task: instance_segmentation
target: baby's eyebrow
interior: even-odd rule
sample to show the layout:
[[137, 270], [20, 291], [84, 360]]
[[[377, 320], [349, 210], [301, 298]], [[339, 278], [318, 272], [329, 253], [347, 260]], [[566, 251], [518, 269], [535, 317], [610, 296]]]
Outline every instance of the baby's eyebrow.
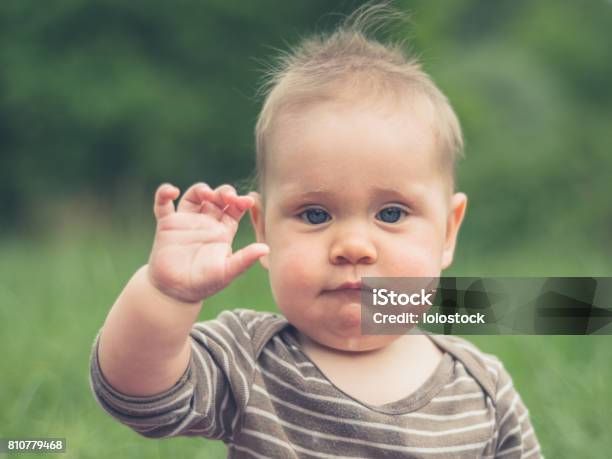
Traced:
[[295, 206], [304, 204], [307, 202], [313, 203], [320, 202], [329, 202], [333, 200], [333, 193], [322, 189], [306, 190], [302, 190], [291, 187], [283, 187], [279, 189], [280, 199], [280, 205], [288, 210]]
[[318, 190], [310, 190], [298, 192], [286, 191], [288, 192], [283, 193], [286, 199], [292, 200], [311, 199], [320, 199], [330, 197], [334, 193], [320, 189]]
[[404, 193], [399, 187], [391, 186], [373, 186], [369, 188], [373, 193], [380, 194], [404, 194]]
[[413, 199], [421, 194], [419, 187], [413, 186], [408, 186], [404, 189], [399, 187], [391, 186], [374, 186], [369, 190], [374, 194], [382, 198], [399, 199]]
[[[418, 186], [408, 185], [404, 187], [400, 187], [392, 185], [373, 185], [365, 188], [367, 193], [371, 194], [377, 199], [394, 200], [412, 202], [419, 199], [425, 190], [421, 189], [422, 187]], [[331, 201], [338, 196], [338, 192], [324, 189], [300, 190], [295, 190], [288, 188], [281, 192], [283, 202], [289, 205], [297, 202], [301, 202], [309, 200], [316, 201]]]

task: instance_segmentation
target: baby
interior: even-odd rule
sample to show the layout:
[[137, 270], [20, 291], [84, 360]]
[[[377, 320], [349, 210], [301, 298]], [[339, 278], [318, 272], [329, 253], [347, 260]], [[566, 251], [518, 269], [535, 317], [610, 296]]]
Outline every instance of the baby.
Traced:
[[[459, 122], [446, 98], [414, 60], [406, 58], [398, 45], [382, 45], [364, 33], [380, 10], [371, 6], [360, 9], [330, 36], [308, 39], [285, 57], [272, 77], [256, 129], [258, 191], [241, 196], [228, 184], [212, 189], [203, 182], [191, 186], [174, 206], [181, 192], [169, 183], [158, 187], [154, 202], [157, 230], [148, 263], [136, 272], [114, 304], [94, 344], [91, 361], [91, 385], [97, 401], [110, 414], [145, 437], [200, 436], [225, 441], [231, 457], [277, 458], [326, 457], [411, 458], [542, 457], [527, 411], [501, 362], [460, 338], [420, 334], [370, 335], [361, 334], [361, 277], [438, 277], [452, 262], [457, 236], [466, 208], [467, 196], [454, 191], [454, 168], [463, 146]], [[268, 270], [273, 296], [282, 315], [242, 309], [222, 312], [215, 320], [196, 323], [202, 301], [224, 288], [258, 260]], [[258, 242], [232, 253], [232, 242], [241, 218], [248, 210]]]

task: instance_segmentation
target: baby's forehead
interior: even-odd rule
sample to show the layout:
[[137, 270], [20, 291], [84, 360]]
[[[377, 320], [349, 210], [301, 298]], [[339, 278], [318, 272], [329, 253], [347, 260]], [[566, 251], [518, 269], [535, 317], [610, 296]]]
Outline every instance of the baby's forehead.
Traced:
[[[322, 180], [346, 182], [346, 186], [362, 186], [368, 180], [386, 180], [412, 176], [417, 172], [448, 176], [449, 168], [444, 165], [435, 129], [435, 115], [432, 103], [426, 97], [416, 94], [404, 94], [394, 99], [387, 97], [381, 99], [345, 97], [328, 97], [286, 107], [279, 112], [266, 137], [262, 186], [280, 186], [285, 181], [297, 181], [319, 187]], [[359, 176], [359, 182], [347, 180], [355, 175]], [[450, 180], [452, 188], [452, 168], [450, 168]]]
[[332, 95], [325, 93], [317, 96], [303, 97], [297, 97], [291, 102], [286, 103], [277, 110], [272, 122], [273, 130], [291, 129], [294, 124], [308, 118], [336, 114], [344, 115], [354, 113], [368, 113], [391, 119], [399, 120], [409, 117], [419, 117], [433, 125], [435, 121], [435, 108], [431, 100], [426, 94], [414, 90], [390, 91], [379, 94], [371, 94], [358, 89], [342, 90]]
[[401, 164], [380, 162], [376, 155], [371, 155], [372, 161], [368, 162], [362, 158], [356, 161], [346, 158], [330, 157], [329, 161], [319, 158], [304, 165], [285, 162], [283, 166], [273, 165], [267, 179], [265, 187], [266, 194], [274, 196], [274, 202], [290, 204], [319, 203], [362, 206], [364, 202], [371, 204], [392, 201], [401, 201], [408, 202], [421, 201], [424, 196], [447, 188], [446, 179], [432, 165], [432, 161], [427, 158], [417, 161], [405, 161]]
[[[354, 166], [357, 161], [365, 167], [374, 166], [376, 162], [396, 168], [404, 166], [413, 168], [428, 165], [429, 160], [437, 156], [436, 138], [427, 111], [424, 116], [412, 108], [407, 108], [404, 112], [397, 110], [377, 110], [365, 105], [361, 107], [332, 104], [319, 105], [293, 113], [277, 123], [266, 144], [266, 163], [270, 169], [289, 168], [306, 173], [317, 173], [316, 168], [323, 167]], [[373, 172], [382, 168], [375, 167]]]
[[[363, 143], [371, 146], [370, 151], [373, 156], [393, 141], [399, 142], [428, 144], [424, 147], [435, 154], [437, 139], [435, 125], [435, 114], [431, 102], [422, 95], [401, 95], [394, 99], [389, 94], [378, 99], [367, 97], [362, 99], [347, 96], [309, 100], [302, 103], [288, 106], [278, 111], [267, 133], [265, 153], [270, 162], [276, 159], [281, 160], [295, 150], [326, 150], [326, 145], [346, 150], [346, 159], [350, 161], [355, 160], [350, 152], [356, 149], [354, 143]], [[318, 159], [311, 155], [310, 162]], [[406, 145], [407, 150], [414, 146]]]

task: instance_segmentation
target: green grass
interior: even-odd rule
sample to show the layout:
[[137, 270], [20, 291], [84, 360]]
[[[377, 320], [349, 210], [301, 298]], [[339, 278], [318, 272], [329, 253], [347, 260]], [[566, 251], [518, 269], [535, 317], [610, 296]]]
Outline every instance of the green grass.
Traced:
[[[112, 419], [95, 404], [88, 385], [89, 354], [92, 342], [114, 300], [131, 274], [147, 260], [152, 234], [151, 227], [128, 227], [111, 230], [76, 229], [35, 242], [16, 237], [0, 239], [0, 344], [2, 351], [0, 363], [0, 436], [51, 436], [67, 438], [66, 458], [132, 457], [161, 458], [226, 457], [223, 443], [193, 438], [178, 438], [158, 441], [142, 438]], [[551, 458], [576, 457], [606, 457], [612, 449], [610, 435], [612, 393], [608, 384], [612, 379], [612, 337], [534, 337], [512, 336], [488, 337], [479, 336], [471, 339], [486, 351], [497, 354], [507, 366], [527, 406], [546, 455]], [[206, 302], [200, 319], [214, 317], [222, 308], [245, 307], [274, 310], [265, 271], [258, 267], [252, 269], [225, 291]], [[487, 259], [488, 268], [499, 275], [503, 266]], [[516, 254], [515, 263], [529, 263]], [[244, 244], [248, 236], [242, 235], [237, 245]], [[472, 266], [478, 266], [477, 259], [471, 258]], [[521, 275], [518, 270], [503, 274]], [[455, 268], [454, 275], [461, 271], [460, 266]], [[478, 275], [472, 270], [465, 275]]]

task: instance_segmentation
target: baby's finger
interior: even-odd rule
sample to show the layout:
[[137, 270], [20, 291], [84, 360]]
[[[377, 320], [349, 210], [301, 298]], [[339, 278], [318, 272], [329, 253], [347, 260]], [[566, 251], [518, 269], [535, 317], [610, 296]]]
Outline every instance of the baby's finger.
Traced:
[[230, 279], [233, 279], [243, 272], [263, 256], [267, 255], [270, 251], [269, 246], [263, 243], [253, 243], [249, 245], [231, 255], [227, 261], [227, 271]]
[[221, 196], [236, 196], [237, 194], [236, 190], [235, 189], [232, 185], [227, 184], [223, 184], [216, 188], [215, 191], [217, 193]]
[[200, 213], [208, 215], [215, 219], [220, 221], [224, 214], [223, 214], [222, 210], [217, 205], [212, 202], [208, 201], [203, 201], [201, 205]]
[[236, 207], [241, 211], [245, 211], [249, 209], [254, 205], [255, 201], [255, 199], [251, 196], [247, 195], [238, 196], [238, 197], [236, 201]]
[[251, 197], [245, 196], [238, 196], [234, 188], [229, 185], [223, 185], [216, 190], [221, 199], [221, 207], [224, 213], [236, 221], [240, 220], [246, 210], [251, 207], [254, 202]]
[[177, 210], [180, 212], [188, 212], [199, 213], [202, 205], [202, 201], [213, 199], [214, 194], [210, 188], [206, 183], [201, 182], [193, 185], [186, 191], [179, 202]]
[[[241, 220], [246, 211], [253, 206], [255, 201], [249, 196], [229, 196], [223, 209], [223, 213], [226, 219], [231, 219], [229, 220], [237, 223]], [[222, 218], [221, 221], [225, 221]]]
[[159, 186], [155, 194], [153, 211], [155, 216], [158, 220], [175, 212], [174, 204], [173, 201], [180, 195], [180, 190], [169, 183], [165, 183]]

